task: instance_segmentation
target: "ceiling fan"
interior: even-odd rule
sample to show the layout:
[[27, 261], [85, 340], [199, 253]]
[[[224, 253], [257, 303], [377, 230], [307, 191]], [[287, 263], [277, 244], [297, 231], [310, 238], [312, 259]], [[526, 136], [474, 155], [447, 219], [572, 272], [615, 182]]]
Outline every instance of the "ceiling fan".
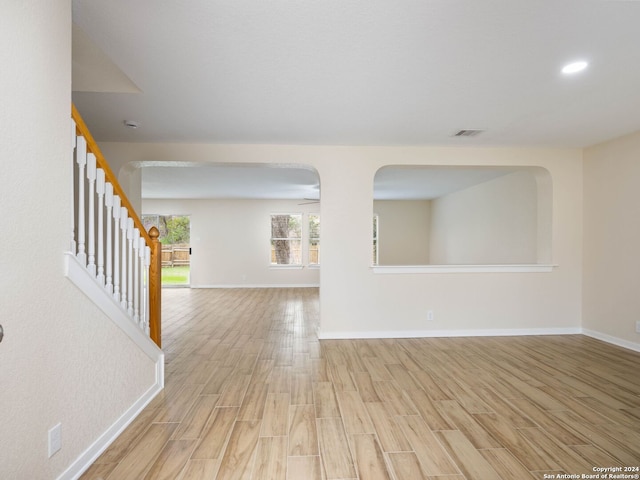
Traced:
[[303, 205], [316, 204], [320, 202], [320, 199], [306, 198], [302, 199], [306, 201], [303, 202], [298, 204], [299, 205]]

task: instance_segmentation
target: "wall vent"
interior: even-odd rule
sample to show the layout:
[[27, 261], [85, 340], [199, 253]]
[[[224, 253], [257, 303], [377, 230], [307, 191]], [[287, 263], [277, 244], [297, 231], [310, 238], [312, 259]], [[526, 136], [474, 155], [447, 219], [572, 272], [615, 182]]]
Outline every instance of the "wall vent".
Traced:
[[485, 131], [484, 130], [478, 129], [462, 129], [455, 132], [450, 136], [455, 137], [473, 137], [478, 135]]

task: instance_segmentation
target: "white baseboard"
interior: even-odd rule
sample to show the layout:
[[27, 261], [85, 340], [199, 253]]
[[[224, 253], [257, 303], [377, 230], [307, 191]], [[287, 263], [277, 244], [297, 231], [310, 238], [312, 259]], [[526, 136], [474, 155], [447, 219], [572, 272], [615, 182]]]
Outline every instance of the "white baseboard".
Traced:
[[333, 332], [326, 332], [318, 331], [318, 339], [373, 339], [396, 338], [463, 337], [502, 336], [520, 336], [543, 335], [557, 335], [578, 334], [582, 333], [582, 329], [578, 327], [571, 327], [567, 328], [527, 329], [500, 329], [466, 330], [430, 330], [384, 331]]
[[77, 480], [109, 446], [153, 399], [163, 388], [160, 384], [156, 383], [144, 394], [112, 425], [91, 445], [60, 475], [57, 480]]
[[640, 352], [640, 344], [628, 341], [623, 339], [599, 332], [587, 329], [583, 329], [583, 334], [590, 337], [618, 346], [631, 350], [638, 352]]
[[253, 288], [319, 288], [319, 284], [214, 284], [212, 285], [191, 285], [191, 289], [237, 289], [242, 288], [246, 289]]
[[640, 352], [640, 344], [632, 342], [599, 332], [577, 327], [567, 328], [527, 329], [498, 329], [476, 330], [436, 330], [390, 331], [322, 332], [319, 328], [317, 332], [319, 340], [346, 339], [378, 339], [401, 338], [425, 338], [468, 337], [507, 336], [557, 335], [563, 335], [582, 334], [627, 349]]

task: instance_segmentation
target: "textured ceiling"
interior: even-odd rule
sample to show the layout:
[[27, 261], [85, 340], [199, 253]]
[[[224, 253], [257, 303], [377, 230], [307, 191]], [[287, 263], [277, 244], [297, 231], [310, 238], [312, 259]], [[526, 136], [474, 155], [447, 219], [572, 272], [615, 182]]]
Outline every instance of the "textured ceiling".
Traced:
[[[469, 145], [586, 147], [640, 129], [640, 0], [335, 0], [311, 1], [271, 0], [192, 0], [186, 3], [173, 0], [72, 0], [74, 24], [74, 101], [98, 141], [345, 145]], [[564, 63], [580, 59], [590, 61], [588, 70], [570, 77], [559, 73]], [[88, 50], [98, 49], [104, 53], [103, 67], [82, 61], [78, 38]], [[484, 129], [484, 134], [468, 138], [451, 137], [458, 129]], [[136, 120], [141, 127], [135, 130], [123, 127], [124, 120]], [[122, 93], [127, 84], [140, 93]]]
[[[639, 87], [640, 78], [640, 2], [580, 0], [325, 0], [321, 1], [259, 0], [192, 0], [188, 3], [171, 0], [73, 0], [73, 20], [140, 90], [140, 94], [74, 92], [74, 100], [98, 141], [161, 141], [242, 143], [410, 145], [433, 144], [586, 146], [640, 129]], [[574, 59], [587, 59], [591, 67], [581, 75], [566, 77], [559, 72], [562, 65]], [[487, 131], [476, 138], [450, 138], [454, 130], [476, 127]], [[142, 127], [134, 131], [123, 128], [124, 119], [137, 120]]]
[[[149, 199], [280, 199], [313, 200], [320, 199], [320, 180], [316, 171], [308, 168], [265, 165], [190, 164], [177, 162], [167, 166], [153, 165], [142, 168], [142, 198]], [[374, 177], [374, 198], [378, 200], [420, 200], [436, 198], [523, 169], [502, 167], [462, 167], [391, 166], [381, 168]]]
[[289, 167], [245, 165], [235, 166], [229, 165], [207, 164], [194, 165], [188, 164], [175, 164], [171, 166], [150, 166], [142, 169], [142, 197], [146, 199], [201, 199], [224, 198], [283, 199], [319, 199], [319, 180], [317, 172], [312, 169]]

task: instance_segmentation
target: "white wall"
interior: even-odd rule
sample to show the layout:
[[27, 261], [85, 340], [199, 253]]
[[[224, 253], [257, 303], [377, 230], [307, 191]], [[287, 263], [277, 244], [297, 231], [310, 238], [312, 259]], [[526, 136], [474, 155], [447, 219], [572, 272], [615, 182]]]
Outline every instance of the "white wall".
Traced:
[[378, 260], [380, 265], [424, 265], [429, 263], [429, 253], [430, 233], [429, 229], [430, 217], [430, 200], [375, 200], [374, 205], [374, 213], [379, 216]]
[[[246, 145], [104, 143], [100, 145], [107, 158], [119, 158], [126, 162], [191, 160], [199, 162], [305, 164], [317, 169], [321, 181], [322, 261], [320, 281], [321, 336], [344, 336], [438, 334], [442, 332], [551, 331], [578, 331], [581, 322], [582, 236], [582, 151], [577, 149], [506, 148], [391, 147]], [[549, 273], [376, 274], [371, 267], [371, 221], [373, 213], [373, 180], [377, 169], [387, 165], [453, 165], [538, 166], [549, 170], [553, 188], [552, 262], [559, 266]], [[425, 322], [427, 309], [435, 310], [434, 322]]]
[[[0, 110], [0, 161], [4, 167], [0, 179], [0, 217], [4, 225], [0, 253], [0, 323], [4, 326], [5, 337], [0, 346], [0, 479], [52, 479], [57, 477], [155, 382], [154, 364], [63, 276], [63, 253], [69, 248], [71, 205], [70, 183], [71, 23], [71, 2], [67, 0], [23, 0], [3, 3], [0, 19], [0, 50], [2, 106]], [[62, 422], [62, 449], [49, 459], [47, 453], [47, 430]]]
[[432, 264], [535, 264], [537, 260], [538, 191], [535, 177], [526, 170], [502, 176], [466, 189], [437, 198], [432, 201], [430, 259]]
[[640, 333], [635, 332], [635, 323], [640, 320], [640, 197], [640, 132], [586, 149], [584, 172], [585, 217], [584, 253], [583, 322], [584, 328], [636, 344], [636, 348], [640, 346]]
[[[238, 200], [228, 199], [184, 200], [166, 200], [144, 199], [143, 204], [143, 214], [187, 214], [191, 216], [191, 287], [272, 286], [317, 286], [319, 282], [319, 268], [309, 268], [306, 261], [304, 268], [295, 268], [270, 266], [270, 215], [280, 213], [317, 213], [319, 209], [318, 204], [300, 205], [301, 201], [285, 200]], [[322, 217], [321, 219], [321, 244], [322, 242]]]

